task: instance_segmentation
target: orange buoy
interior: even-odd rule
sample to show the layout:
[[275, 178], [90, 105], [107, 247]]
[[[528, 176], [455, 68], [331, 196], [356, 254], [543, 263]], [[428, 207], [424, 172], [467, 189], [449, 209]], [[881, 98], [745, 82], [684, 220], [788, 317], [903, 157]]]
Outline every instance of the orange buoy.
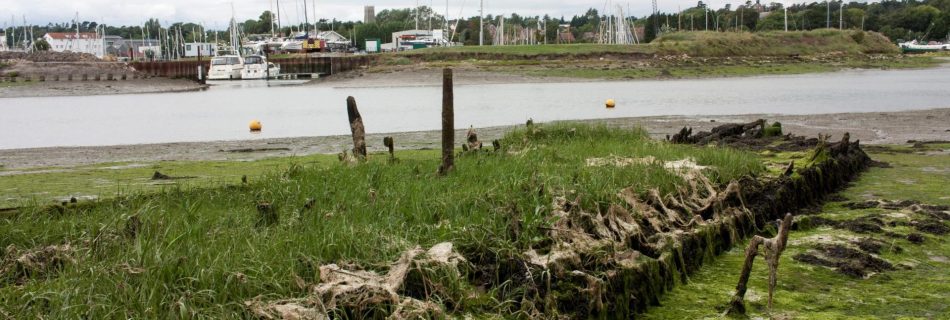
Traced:
[[615, 108], [616, 105], [614, 100], [612, 99], [608, 99], [606, 102], [606, 108], [611, 109]]
[[258, 120], [254, 120], [249, 123], [249, 128], [251, 132], [258, 132], [262, 130], [262, 125], [260, 121]]

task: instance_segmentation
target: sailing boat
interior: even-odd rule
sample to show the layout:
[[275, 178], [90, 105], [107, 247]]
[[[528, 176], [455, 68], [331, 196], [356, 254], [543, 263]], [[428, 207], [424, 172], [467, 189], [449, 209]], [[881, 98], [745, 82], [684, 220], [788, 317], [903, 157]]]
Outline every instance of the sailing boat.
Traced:
[[950, 43], [945, 43], [923, 44], [919, 43], [915, 40], [909, 42], [901, 43], [900, 47], [903, 53], [920, 53], [931, 52], [946, 51], [950, 50]]

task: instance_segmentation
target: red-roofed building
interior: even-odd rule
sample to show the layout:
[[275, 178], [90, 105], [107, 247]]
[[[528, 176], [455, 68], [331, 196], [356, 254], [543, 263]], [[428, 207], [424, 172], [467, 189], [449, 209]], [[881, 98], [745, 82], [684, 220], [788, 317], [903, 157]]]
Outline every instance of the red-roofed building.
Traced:
[[104, 55], [104, 39], [95, 33], [73, 33], [67, 32], [65, 33], [48, 33], [43, 37], [50, 45], [50, 50], [58, 52], [71, 52], [92, 54], [101, 57]]

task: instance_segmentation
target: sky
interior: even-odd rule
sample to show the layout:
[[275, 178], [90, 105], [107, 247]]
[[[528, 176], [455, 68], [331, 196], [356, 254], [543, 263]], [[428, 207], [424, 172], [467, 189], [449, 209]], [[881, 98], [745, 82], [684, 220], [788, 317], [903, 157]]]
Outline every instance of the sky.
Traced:
[[[270, 10], [273, 0], [4, 0], [5, 5], [0, 6], [0, 26], [10, 26], [14, 16], [17, 24], [21, 26], [24, 14], [28, 24], [41, 25], [73, 21], [78, 11], [79, 21], [93, 21], [110, 25], [140, 25], [149, 18], [157, 18], [164, 24], [184, 21], [204, 24], [208, 28], [225, 28], [232, 14], [231, 5], [234, 5], [234, 16], [240, 21], [258, 18], [263, 11]], [[553, 18], [563, 16], [568, 19], [574, 15], [579, 15], [592, 7], [602, 11], [607, 1], [603, 0], [485, 0], [485, 13], [494, 15], [516, 13], [525, 16], [550, 14]], [[311, 20], [313, 16], [312, 4], [316, 1], [316, 16], [321, 19], [363, 20], [363, 5], [375, 5], [377, 13], [384, 9], [413, 7], [417, 0], [307, 0]], [[477, 16], [479, 0], [449, 0], [449, 19], [459, 17], [460, 10], [463, 17]], [[281, 0], [280, 4], [282, 11], [281, 21], [303, 22], [302, 6], [304, 0]], [[620, 4], [637, 16], [649, 15], [652, 5], [649, 0], [637, 0], [628, 2], [613, 1], [613, 7]], [[672, 12], [697, 5], [697, 0], [659, 0], [659, 11]], [[445, 14], [446, 0], [419, 0], [420, 5], [430, 5], [441, 14]], [[715, 0], [707, 2], [716, 9], [730, 2], [736, 4], [741, 1]]]

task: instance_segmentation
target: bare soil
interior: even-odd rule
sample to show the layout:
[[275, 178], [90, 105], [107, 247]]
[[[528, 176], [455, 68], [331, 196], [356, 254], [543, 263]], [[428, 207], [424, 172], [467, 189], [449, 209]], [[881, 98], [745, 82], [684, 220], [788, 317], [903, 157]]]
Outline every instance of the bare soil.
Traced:
[[33, 82], [29, 84], [6, 87], [0, 87], [0, 98], [42, 97], [57, 96], [79, 96], [125, 94], [156, 93], [164, 93], [205, 90], [208, 86], [184, 79], [149, 78], [147, 79], [101, 81], [55, 81]]
[[[912, 140], [950, 140], [950, 108], [918, 111], [875, 113], [853, 113], [818, 115], [769, 115], [765, 114], [733, 116], [672, 116], [591, 120], [585, 122], [600, 123], [613, 127], [630, 128], [642, 126], [654, 137], [663, 139], [678, 132], [685, 126], [693, 127], [694, 131], [709, 130], [724, 123], [749, 122], [759, 119], [782, 122], [785, 133], [813, 137], [820, 133], [832, 135], [832, 139], [838, 139], [846, 132], [850, 132], [852, 141], [860, 140], [865, 144], [900, 144]], [[244, 161], [283, 156], [338, 153], [351, 147], [352, 138], [348, 136], [328, 136], [324, 137], [301, 137], [238, 141], [222, 141], [114, 146], [41, 148], [31, 149], [0, 150], [0, 164], [6, 169], [70, 166], [120, 162], [142, 162], [180, 160], [194, 161], [207, 160], [223, 160]], [[396, 150], [436, 149], [440, 147], [440, 131], [424, 131], [386, 134], [368, 134], [366, 138], [369, 152], [385, 152], [383, 137], [394, 136]], [[491, 141], [500, 138], [516, 126], [503, 126], [476, 129], [481, 141]], [[457, 130], [456, 141], [465, 141], [466, 130]]]
[[[442, 86], [442, 69], [437, 67], [415, 66], [376, 66], [355, 71], [347, 72], [316, 80], [310, 82], [309, 85], [322, 86], [329, 86], [337, 88], [367, 88], [390, 87], [417, 87]], [[584, 82], [601, 81], [605, 80], [559, 77], [539, 77], [487, 71], [471, 65], [452, 66], [455, 71], [453, 81], [455, 85], [511, 84], [518, 83]]]

